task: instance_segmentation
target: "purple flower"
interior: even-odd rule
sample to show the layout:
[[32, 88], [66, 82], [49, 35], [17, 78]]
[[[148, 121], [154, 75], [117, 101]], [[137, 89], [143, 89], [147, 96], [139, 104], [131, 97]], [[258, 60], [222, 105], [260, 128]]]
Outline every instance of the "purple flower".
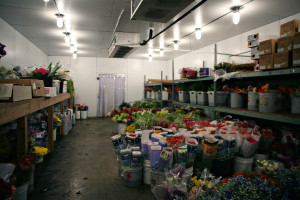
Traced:
[[1, 43], [0, 44], [0, 48], [2, 49], [6, 47], [6, 46]]
[[3, 56], [7, 54], [8, 53], [4, 50], [0, 50], [0, 54]]

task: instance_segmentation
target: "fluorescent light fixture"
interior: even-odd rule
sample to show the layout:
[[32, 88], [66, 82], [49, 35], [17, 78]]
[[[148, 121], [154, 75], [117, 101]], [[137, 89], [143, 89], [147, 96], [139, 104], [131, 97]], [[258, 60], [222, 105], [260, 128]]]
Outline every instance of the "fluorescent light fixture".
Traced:
[[232, 19], [234, 24], [238, 24], [240, 21], [240, 12], [239, 12], [241, 7], [239, 6], [235, 6], [230, 9], [233, 11], [233, 18]]
[[77, 59], [77, 52], [75, 50], [73, 53], [73, 58], [74, 60]]
[[202, 35], [201, 30], [200, 28], [197, 28], [195, 29], [196, 33], [196, 38], [197, 40], [201, 39]]
[[44, 0], [44, 2], [49, 2], [51, 0]]
[[64, 15], [62, 14], [58, 14], [60, 13], [56, 14], [55, 14], [57, 18], [57, 26], [58, 28], [62, 28], [64, 24], [63, 23], [63, 19]]
[[149, 62], [152, 62], [153, 58], [152, 59], [152, 55], [149, 55]]
[[179, 44], [178, 40], [175, 40], [174, 43], [174, 50], [178, 50], [179, 48]]
[[162, 49], [160, 49], [160, 55], [161, 57], [164, 56], [164, 50]]
[[153, 50], [152, 47], [149, 47], [148, 50], [148, 54], [151, 55], [153, 54]]

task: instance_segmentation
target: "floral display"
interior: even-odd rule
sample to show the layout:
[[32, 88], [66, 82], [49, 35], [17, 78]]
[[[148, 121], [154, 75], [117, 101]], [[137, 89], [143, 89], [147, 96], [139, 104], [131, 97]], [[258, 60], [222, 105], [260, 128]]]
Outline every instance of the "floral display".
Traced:
[[278, 174], [279, 168], [279, 164], [280, 163], [269, 160], [265, 160], [259, 161], [259, 159], [257, 162], [259, 170], [260, 168], [261, 173], [268, 175], [270, 177], [274, 177]]
[[43, 156], [47, 154], [48, 153], [48, 149], [44, 147], [36, 146], [34, 146], [33, 149], [32, 153], [33, 153], [39, 156]]
[[294, 89], [292, 88], [288, 88], [288, 92], [291, 96], [295, 96], [299, 97], [300, 95], [300, 85], [299, 87]]
[[6, 183], [1, 177], [0, 180], [0, 199], [6, 199], [8, 198], [16, 192], [16, 187], [9, 183]]

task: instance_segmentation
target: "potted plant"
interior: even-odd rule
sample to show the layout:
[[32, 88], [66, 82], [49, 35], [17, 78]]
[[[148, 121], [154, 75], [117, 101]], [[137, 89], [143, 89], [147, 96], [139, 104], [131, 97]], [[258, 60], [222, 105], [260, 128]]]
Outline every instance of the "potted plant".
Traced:
[[52, 63], [49, 64], [47, 69], [46, 69], [42, 67], [37, 68], [34, 70], [32, 75], [31, 78], [35, 79], [39, 79], [44, 81], [44, 86], [47, 87], [52, 87], [53, 83], [53, 77], [55, 76], [56, 72], [62, 65], [59, 64], [59, 62], [53, 67]]

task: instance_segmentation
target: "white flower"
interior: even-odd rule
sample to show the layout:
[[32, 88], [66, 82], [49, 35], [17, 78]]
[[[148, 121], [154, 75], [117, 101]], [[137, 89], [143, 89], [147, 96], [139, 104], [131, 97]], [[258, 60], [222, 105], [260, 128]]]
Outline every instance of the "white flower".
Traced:
[[269, 167], [268, 170], [269, 171], [274, 171], [274, 168], [273, 167]]

